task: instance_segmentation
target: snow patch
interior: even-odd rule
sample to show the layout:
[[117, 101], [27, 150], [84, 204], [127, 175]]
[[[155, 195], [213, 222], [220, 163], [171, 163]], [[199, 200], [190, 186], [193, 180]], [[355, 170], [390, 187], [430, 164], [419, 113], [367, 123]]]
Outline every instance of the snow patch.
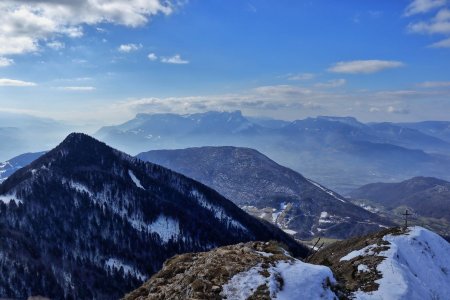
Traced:
[[353, 251], [349, 253], [340, 259], [340, 261], [348, 261], [353, 259], [359, 256], [364, 256], [373, 255], [376, 253], [372, 250], [378, 246], [374, 244], [375, 245], [370, 245], [363, 248], [362, 249]]
[[297, 232], [293, 230], [289, 229], [281, 229], [286, 233], [291, 235], [295, 235]]
[[178, 220], [176, 220], [170, 217], [165, 216], [161, 214], [162, 215], [159, 215], [157, 219], [149, 225], [148, 226], [149, 231], [156, 233], [160, 236], [161, 240], [165, 243], [169, 242], [172, 239], [177, 239], [180, 234], [180, 228]]
[[[69, 186], [73, 189], [80, 193], [87, 193], [91, 198], [94, 194], [88, 187], [81, 183], [77, 182], [70, 180], [72, 181], [68, 181]], [[63, 184], [64, 183], [67, 181], [63, 180]]]
[[261, 274], [263, 270], [260, 263], [258, 265], [252, 268], [247, 271], [239, 273], [233, 276], [228, 283], [224, 284], [222, 289], [221, 296], [225, 299], [241, 300], [245, 300], [249, 298], [256, 290], [260, 286], [268, 283], [267, 279]]
[[273, 253], [269, 253], [260, 251], [254, 251], [264, 257], [269, 257], [273, 256]]
[[358, 272], [367, 272], [371, 269], [367, 268], [369, 267], [363, 264], [359, 264], [357, 268]]
[[8, 204], [12, 201], [16, 202], [14, 203], [16, 204], [23, 203], [23, 201], [18, 198], [15, 194], [9, 194], [5, 195], [0, 195], [0, 202], [2, 202], [6, 204]]
[[132, 171], [133, 170], [128, 170], [128, 173], [130, 177], [134, 183], [137, 187], [145, 190], [145, 189], [142, 185], [140, 181], [134, 174]]
[[147, 277], [138, 270], [135, 268], [129, 265], [124, 263], [118, 259], [114, 258], [109, 258], [105, 263], [105, 268], [108, 269], [108, 267], [117, 271], [118, 271], [122, 268], [125, 274], [128, 274], [142, 281], [145, 281]]
[[[227, 299], [240, 300], [244, 300], [252, 296], [259, 286], [266, 285], [269, 291], [271, 299], [285, 300], [300, 299], [335, 299], [337, 298], [330, 288], [329, 284], [333, 284], [336, 282], [331, 271], [328, 267], [315, 265], [304, 263], [299, 260], [281, 261], [268, 269], [270, 276], [266, 277], [261, 274], [263, 270], [260, 264], [246, 271], [234, 275], [223, 287], [221, 296]], [[282, 279], [283, 285], [280, 287], [280, 279]]]
[[203, 194], [199, 193], [197, 190], [193, 189], [192, 191], [191, 189], [190, 195], [196, 199], [199, 205], [205, 208], [210, 211], [214, 214], [215, 218], [227, 224], [228, 227], [232, 227], [243, 230], [243, 231], [247, 232], [248, 230], [247, 228], [242, 225], [242, 224], [231, 217], [227, 214], [223, 208], [215, 205], [211, 203], [205, 198]]
[[280, 274], [283, 279], [283, 289], [276, 294], [276, 299], [279, 300], [306, 299], [338, 299], [334, 293], [330, 288], [327, 283], [334, 284], [336, 281], [331, 271], [328, 267], [309, 264], [296, 260], [293, 262], [279, 262], [274, 269]]
[[339, 197], [332, 191], [311, 180], [309, 178], [308, 180], [309, 182], [320, 189], [336, 199], [344, 203], [346, 203], [347, 202], [343, 199]]

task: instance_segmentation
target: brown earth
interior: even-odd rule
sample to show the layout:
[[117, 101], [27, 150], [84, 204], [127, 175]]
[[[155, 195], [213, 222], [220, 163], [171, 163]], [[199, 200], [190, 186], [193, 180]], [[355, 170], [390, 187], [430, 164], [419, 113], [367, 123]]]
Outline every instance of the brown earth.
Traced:
[[[212, 299], [221, 299], [222, 286], [228, 282], [234, 275], [246, 271], [260, 264], [262, 268], [261, 274], [266, 277], [270, 276], [268, 269], [279, 261], [288, 261], [294, 259], [287, 255], [286, 251], [277, 242], [251, 242], [244, 244], [240, 244], [218, 248], [208, 252], [196, 253], [190, 253], [176, 256], [166, 261], [162, 270], [153, 276], [141, 287], [125, 296], [123, 300], [139, 300]], [[249, 299], [253, 299], [270, 300], [269, 290], [266, 285], [260, 285]], [[270, 256], [264, 255], [258, 252], [270, 253]]]

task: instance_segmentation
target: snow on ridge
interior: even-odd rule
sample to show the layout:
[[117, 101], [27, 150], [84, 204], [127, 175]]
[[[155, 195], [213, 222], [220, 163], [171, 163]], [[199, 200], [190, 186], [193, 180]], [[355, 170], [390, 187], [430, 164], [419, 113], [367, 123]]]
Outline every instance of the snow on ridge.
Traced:
[[133, 170], [128, 170], [128, 173], [130, 177], [134, 183], [137, 187], [145, 190], [145, 189], [142, 185], [140, 181], [135, 175], [132, 171]]
[[376, 281], [379, 285], [378, 290], [371, 292], [365, 292], [359, 291], [353, 294], [358, 299], [409, 299], [413, 300], [430, 299], [447, 299], [450, 294], [450, 244], [440, 236], [426, 229], [417, 226], [407, 229], [410, 231], [405, 234], [399, 235], [386, 235], [383, 240], [389, 242], [389, 249], [381, 252], [377, 255], [385, 258], [377, 267], [377, 271], [381, 272], [382, 278]]
[[124, 272], [124, 274], [128, 274], [142, 281], [144, 281], [148, 278], [138, 270], [135, 268], [129, 265], [124, 263], [120, 260], [115, 258], [109, 258], [105, 263], [105, 269], [108, 269], [108, 267], [117, 271], [119, 271], [121, 267], [122, 268]]
[[331, 196], [340, 201], [344, 203], [346, 203], [347, 202], [343, 199], [337, 196], [335, 193], [319, 184], [310, 179], [307, 179], [310, 183], [317, 187]]
[[223, 208], [215, 205], [211, 203], [205, 198], [203, 194], [199, 193], [197, 190], [193, 189], [192, 191], [191, 189], [190, 195], [196, 199], [200, 206], [201, 206], [207, 209], [213, 213], [214, 213], [215, 218], [221, 221], [226, 223], [229, 226], [237, 228], [247, 232], [249, 230], [245, 227], [239, 222], [228, 215]]
[[[260, 264], [246, 271], [234, 275], [222, 288], [221, 296], [228, 299], [244, 300], [252, 296], [259, 286], [266, 285], [269, 291], [271, 299], [285, 300], [300, 299], [336, 299], [337, 297], [327, 284], [328, 280], [333, 285], [336, 281], [331, 271], [328, 267], [305, 263], [295, 259], [292, 261], [280, 261], [274, 266], [268, 269], [270, 276], [266, 277], [261, 274], [263, 270]], [[282, 278], [283, 285], [280, 287], [280, 278]]]
[[246, 271], [237, 274], [232, 277], [222, 288], [221, 296], [226, 299], [245, 300], [252, 296], [257, 287], [264, 284], [268, 283], [266, 278], [261, 274], [259, 273], [263, 271], [260, 263], [258, 265]]
[[372, 245], [369, 245], [359, 250], [356, 250], [349, 253], [340, 259], [340, 261], [348, 261], [359, 256], [368, 256], [373, 255], [376, 253], [372, 250], [378, 246], [375, 244]]

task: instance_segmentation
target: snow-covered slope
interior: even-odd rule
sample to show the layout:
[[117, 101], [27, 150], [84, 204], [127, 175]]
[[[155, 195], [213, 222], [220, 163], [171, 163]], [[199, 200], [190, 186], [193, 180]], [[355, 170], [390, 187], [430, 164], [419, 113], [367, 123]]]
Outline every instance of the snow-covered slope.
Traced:
[[[336, 282], [330, 269], [324, 266], [313, 265], [305, 263], [299, 260], [294, 259], [292, 260], [280, 260], [267, 269], [269, 277], [265, 277], [264, 273], [265, 269], [260, 264], [246, 271], [234, 275], [226, 284], [222, 286], [223, 290], [221, 295], [226, 299], [246, 300], [256, 292], [261, 287], [267, 288], [271, 299], [285, 300], [300, 299], [336, 299], [336, 296], [331, 289], [331, 284], [335, 284]], [[271, 253], [261, 252], [262, 255]]]
[[27, 165], [44, 154], [46, 153], [44, 152], [38, 152], [36, 153], [26, 153], [15, 157], [10, 159], [9, 160], [4, 162], [0, 162], [0, 183], [7, 179], [8, 175], [9, 176], [19, 169], [26, 166]]
[[440, 236], [424, 228], [416, 226], [405, 230], [400, 228], [392, 228], [364, 237], [336, 243], [320, 252], [311, 261], [315, 263], [330, 265], [344, 293], [351, 298], [364, 300], [369, 299], [409, 300], [438, 299], [449, 299], [450, 291], [450, 244]]
[[174, 299], [231, 299], [235, 300], [260, 299], [294, 300], [301, 299], [417, 300], [450, 299], [450, 244], [436, 234], [421, 227], [412, 227], [406, 230], [399, 228], [390, 228], [377, 233], [336, 243], [310, 256], [307, 263], [293, 258], [276, 243], [265, 243], [257, 242], [224, 247], [202, 253], [180, 255], [165, 262], [164, 268], [140, 288], [126, 296], [125, 300]]
[[379, 285], [378, 290], [371, 292], [365, 292], [359, 291], [354, 294], [358, 299], [408, 299], [412, 300], [433, 299], [449, 299], [450, 295], [450, 244], [438, 235], [428, 230], [421, 227], [412, 227], [405, 235], [387, 235], [382, 239], [390, 244], [388, 249], [376, 255], [386, 257], [376, 268], [381, 274], [382, 278], [376, 281]]
[[208, 252], [193, 254], [186, 254], [175, 257], [167, 261], [161, 271], [154, 276], [140, 288], [126, 296], [125, 300], [176, 299], [226, 299], [231, 300], [264, 299], [290, 300], [305, 299], [338, 299], [333, 291], [336, 281], [329, 267], [309, 264], [292, 257], [276, 243], [255, 242], [218, 248]]

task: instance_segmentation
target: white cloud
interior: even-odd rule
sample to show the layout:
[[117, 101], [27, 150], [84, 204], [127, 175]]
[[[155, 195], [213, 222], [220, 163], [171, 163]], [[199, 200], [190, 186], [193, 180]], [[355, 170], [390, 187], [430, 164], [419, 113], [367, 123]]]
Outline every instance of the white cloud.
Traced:
[[0, 55], [6, 55], [27, 53], [37, 51], [39, 47], [39, 42], [60, 35], [64, 35], [74, 38], [83, 36], [83, 26], [110, 23], [132, 27], [145, 25], [154, 14], [171, 14], [178, 2], [158, 0], [114, 0], [104, 1], [82, 0], [73, 1], [65, 0], [1, 0], [0, 5]]
[[0, 86], [15, 87], [30, 87], [35, 86], [38, 84], [31, 82], [29, 82], [18, 80], [4, 78], [0, 78]]
[[0, 67], [6, 67], [12, 65], [14, 62], [14, 60], [8, 58], [2, 57], [0, 57]]
[[312, 73], [300, 73], [298, 74], [288, 74], [287, 77], [288, 80], [299, 81], [304, 81], [314, 79], [316, 75]]
[[315, 84], [314, 86], [320, 88], [336, 88], [345, 85], [347, 81], [344, 79], [335, 79], [333, 80], [329, 80], [328, 82], [320, 83]]
[[135, 44], [131, 43], [129, 44], [123, 44], [118, 47], [118, 51], [124, 53], [128, 53], [136, 51], [142, 48], [142, 45], [140, 44]]
[[429, 82], [425, 82], [418, 84], [419, 87], [428, 88], [435, 88], [450, 87], [450, 81], [427, 81]]
[[277, 98], [278, 97], [282, 98], [296, 96], [301, 96], [311, 94], [312, 92], [310, 89], [299, 87], [288, 85], [276, 85], [272, 86], [264, 86], [258, 87], [253, 89], [253, 91], [260, 95]]
[[438, 42], [434, 43], [429, 46], [432, 48], [450, 48], [450, 38], [449, 38], [442, 40]]
[[411, 16], [416, 14], [425, 13], [437, 8], [441, 7], [445, 5], [447, 1], [445, 0], [413, 0], [408, 6], [405, 10], [405, 16]]
[[406, 108], [400, 108], [393, 106], [388, 106], [387, 108], [387, 112], [393, 114], [409, 114], [410, 112], [410, 110]]
[[149, 53], [148, 56], [147, 56], [150, 61], [154, 61], [158, 59], [157, 55], [154, 53]]
[[412, 23], [408, 25], [408, 29], [411, 33], [432, 34], [450, 34], [450, 10], [446, 9], [442, 9], [437, 13], [435, 17], [428, 21], [423, 21]]
[[180, 55], [178, 54], [175, 55], [171, 57], [163, 57], [161, 58], [161, 62], [171, 64], [187, 64], [190, 62], [187, 60], [182, 59]]
[[58, 89], [68, 91], [78, 91], [85, 92], [92, 91], [96, 90], [96, 88], [91, 86], [67, 86], [63, 87], [58, 87]]
[[54, 50], [60, 50], [65, 48], [65, 44], [59, 41], [51, 41], [53, 42], [49, 42], [45, 45], [48, 45], [46, 46]]
[[336, 73], [355, 74], [367, 74], [374, 73], [382, 71], [386, 69], [397, 68], [404, 66], [402, 62], [397, 61], [375, 60], [357, 60], [353, 61], [347, 61], [339, 62], [330, 67], [328, 71]]

